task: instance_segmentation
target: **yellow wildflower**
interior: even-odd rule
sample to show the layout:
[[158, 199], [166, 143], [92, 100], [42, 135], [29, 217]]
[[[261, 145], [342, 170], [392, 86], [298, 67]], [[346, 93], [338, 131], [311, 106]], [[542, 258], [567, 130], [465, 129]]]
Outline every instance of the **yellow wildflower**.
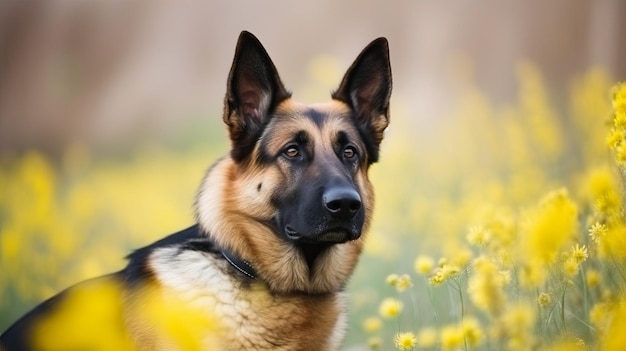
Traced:
[[393, 286], [397, 289], [398, 292], [402, 292], [406, 290], [412, 286], [412, 284], [410, 276], [406, 274], [401, 275], [395, 274], [391, 274], [387, 276], [386, 281], [387, 284]]
[[414, 265], [415, 270], [418, 274], [425, 275], [430, 274], [432, 271], [434, 267], [434, 261], [432, 257], [424, 255], [421, 255], [416, 258]]
[[612, 98], [612, 106], [615, 111], [626, 111], [626, 83], [622, 82], [617, 84], [611, 88]]
[[410, 332], [403, 332], [395, 335], [394, 340], [395, 345], [398, 350], [406, 351], [413, 350], [417, 343], [417, 339], [414, 333]]
[[622, 142], [614, 147], [615, 154], [615, 158], [617, 162], [618, 163], [622, 163], [626, 162], [626, 144], [625, 146]]
[[589, 313], [589, 319], [594, 326], [601, 331], [605, 329], [609, 321], [611, 315], [610, 312], [613, 305], [609, 302], [604, 301], [595, 304], [591, 309]]
[[624, 332], [626, 329], [626, 305], [625, 301], [620, 301], [614, 305], [611, 314], [611, 320], [607, 323], [605, 331], [602, 336], [599, 350], [605, 351], [619, 350], [623, 349], [626, 344], [626, 333]]
[[565, 189], [561, 189], [556, 191], [551, 192], [541, 200], [538, 206], [528, 213], [526, 220], [523, 224], [523, 233], [522, 237], [523, 243], [522, 250], [528, 256], [528, 260], [537, 259], [544, 263], [549, 263], [553, 261], [559, 249], [571, 239], [576, 232], [577, 223], [577, 208]]
[[458, 266], [450, 264], [445, 263], [439, 268], [435, 272], [429, 279], [429, 283], [435, 286], [437, 286], [443, 283], [449, 279], [455, 277], [459, 274], [461, 270]]
[[484, 337], [484, 334], [479, 323], [475, 318], [471, 317], [465, 317], [462, 323], [461, 329], [465, 342], [468, 346], [473, 348], [479, 345], [482, 341]]
[[517, 305], [508, 310], [502, 317], [500, 326], [503, 330], [504, 341], [506, 341], [510, 350], [526, 350], [530, 348], [528, 346], [533, 344], [533, 329], [535, 321], [534, 313], [534, 309], [527, 305]]
[[566, 259], [563, 263], [563, 271], [566, 275], [571, 277], [578, 273], [579, 268], [579, 264], [575, 258], [571, 257]]
[[615, 148], [626, 141], [626, 137], [625, 133], [623, 129], [612, 129], [609, 134], [606, 140], [606, 144], [611, 148]]
[[445, 280], [445, 279], [441, 271], [442, 270], [437, 270], [428, 280], [430, 284], [434, 286], [438, 286], [442, 284]]
[[594, 269], [587, 269], [585, 273], [586, 277], [586, 282], [589, 287], [596, 287], [600, 284], [601, 280], [601, 273]]
[[582, 247], [577, 244], [576, 243], [576, 247], [572, 247], [571, 254], [571, 258], [579, 264], [585, 261], [588, 257], [588, 251], [585, 245], [582, 245]]
[[402, 302], [396, 299], [392, 298], [385, 298], [381, 303], [379, 307], [379, 313], [382, 317], [387, 318], [393, 318], [397, 316], [402, 312], [403, 306]]
[[479, 247], [485, 246], [491, 237], [490, 231], [486, 229], [481, 225], [480, 225], [470, 227], [470, 228], [466, 237], [467, 240], [471, 245]]
[[537, 302], [539, 306], [544, 308], [549, 306], [551, 304], [552, 300], [552, 298], [550, 294], [543, 292], [541, 293], [540, 293], [537, 299]]
[[601, 239], [605, 236], [608, 231], [607, 227], [604, 224], [596, 222], [589, 229], [589, 235], [591, 238], [595, 243], [599, 243]]
[[451, 250], [450, 260], [447, 265], [451, 267], [456, 266], [459, 271], [468, 264], [469, 264], [473, 257], [473, 254], [471, 250], [465, 247], [460, 248], [454, 248], [454, 250]]
[[379, 318], [375, 317], [368, 317], [363, 321], [362, 326], [363, 330], [369, 333], [371, 333], [379, 331], [382, 327], [382, 322]]
[[420, 330], [417, 337], [418, 342], [418, 346], [421, 348], [429, 348], [434, 346], [437, 340], [437, 333], [435, 329], [431, 327], [427, 327]]
[[607, 259], [606, 258], [622, 260], [626, 258], [626, 222], [620, 221], [609, 226], [606, 234], [598, 244], [598, 257]]
[[502, 288], [503, 284], [503, 280], [497, 266], [491, 261], [484, 257], [480, 257], [473, 262], [475, 270], [469, 280], [467, 291], [472, 302], [479, 308], [494, 316], [498, 315], [504, 306], [505, 302], [505, 296]]
[[407, 274], [402, 274], [404, 275], [399, 276], [396, 282], [395, 286], [398, 292], [402, 292], [412, 287], [411, 277]]
[[386, 277], [386, 282], [388, 285], [395, 286], [397, 282], [399, 277], [398, 274], [391, 274]]
[[463, 330], [453, 325], [447, 325], [442, 328], [440, 332], [440, 337], [441, 345], [443, 350], [455, 350], [462, 346], [464, 342], [464, 337]]
[[373, 336], [375, 337], [370, 337], [367, 341], [367, 343], [370, 349], [377, 349], [381, 347], [383, 342], [382, 338], [377, 336]]

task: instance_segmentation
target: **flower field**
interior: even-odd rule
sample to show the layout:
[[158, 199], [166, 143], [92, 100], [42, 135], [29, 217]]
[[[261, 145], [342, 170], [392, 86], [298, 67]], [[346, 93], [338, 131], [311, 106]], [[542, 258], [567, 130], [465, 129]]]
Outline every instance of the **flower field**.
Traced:
[[[518, 66], [518, 90], [515, 100], [505, 104], [494, 102], [469, 81], [459, 81], [451, 95], [450, 108], [429, 130], [417, 130], [401, 91], [394, 101], [391, 127], [382, 146], [381, 162], [372, 166], [371, 175], [377, 194], [376, 210], [365, 253], [349, 286], [351, 322], [345, 350], [616, 350], [626, 346], [626, 218], [624, 214], [624, 164], [626, 160], [626, 85], [616, 85], [600, 70], [592, 70], [574, 79], [564, 101], [557, 101], [538, 70], [527, 62]], [[100, 155], [80, 145], [69, 146], [61, 157], [51, 157], [37, 151], [0, 155], [0, 331], [39, 301], [78, 281], [123, 268], [125, 255], [133, 248], [140, 247], [192, 223], [195, 191], [207, 167], [228, 148], [220, 118], [214, 117], [210, 140], [195, 138], [184, 146], [146, 145], [122, 154]]]

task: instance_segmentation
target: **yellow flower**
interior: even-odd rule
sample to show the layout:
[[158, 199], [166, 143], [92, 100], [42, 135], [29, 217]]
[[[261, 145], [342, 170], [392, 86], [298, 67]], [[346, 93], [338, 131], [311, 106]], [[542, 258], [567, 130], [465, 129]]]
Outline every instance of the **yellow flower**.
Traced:
[[393, 318], [397, 316], [402, 312], [403, 306], [402, 302], [396, 299], [392, 298], [385, 298], [381, 303], [379, 307], [379, 313], [382, 317], [387, 318]]
[[490, 231], [486, 229], [481, 225], [477, 225], [470, 228], [468, 233], [466, 237], [467, 240], [471, 245], [480, 247], [485, 246], [491, 237]]
[[465, 342], [468, 346], [473, 348], [480, 344], [484, 338], [484, 334], [479, 323], [475, 318], [471, 317], [464, 317], [461, 328], [462, 332]]
[[505, 301], [505, 296], [502, 289], [503, 283], [503, 279], [501, 273], [495, 263], [484, 257], [478, 257], [474, 263], [474, 271], [469, 280], [467, 289], [471, 301], [479, 308], [494, 316], [498, 315], [504, 307]]
[[540, 293], [537, 299], [537, 302], [539, 306], [544, 308], [550, 305], [552, 301], [552, 298], [550, 294], [543, 292], [541, 293]]
[[444, 263], [435, 272], [429, 279], [429, 283], [435, 286], [437, 286], [443, 283], [449, 279], [455, 277], [459, 274], [461, 270], [458, 266], [451, 264]]
[[404, 275], [399, 276], [396, 282], [395, 286], [398, 292], [402, 292], [412, 287], [412, 284], [410, 276], [406, 274], [402, 274]]
[[398, 292], [402, 292], [406, 290], [412, 286], [412, 284], [410, 276], [406, 274], [401, 275], [395, 274], [391, 274], [387, 276], [386, 281], [387, 284], [395, 287]]
[[417, 339], [414, 333], [410, 332], [403, 332], [395, 335], [394, 340], [395, 345], [398, 350], [406, 351], [413, 350], [417, 343]]
[[464, 337], [463, 330], [453, 325], [447, 325], [442, 328], [440, 332], [440, 336], [441, 344], [443, 350], [455, 350], [463, 345]]
[[595, 304], [591, 309], [589, 313], [589, 319], [594, 326], [601, 331], [605, 329], [609, 321], [611, 316], [610, 312], [612, 308], [612, 304], [608, 302], [604, 301], [605, 302], [600, 302]]
[[503, 341], [506, 341], [510, 350], [525, 350], [529, 349], [528, 346], [533, 344], [533, 329], [535, 321], [534, 312], [533, 314], [534, 309], [527, 305], [517, 305], [508, 310], [502, 317], [498, 325], [502, 330]]
[[606, 234], [598, 244], [598, 256], [604, 259], [608, 258], [613, 259], [622, 260], [626, 259], [626, 223], [620, 220], [619, 222], [616, 222], [609, 226]]
[[572, 247], [571, 254], [571, 258], [579, 264], [585, 261], [588, 257], [588, 251], [585, 245], [582, 246], [582, 247], [577, 244], [576, 243], [576, 247]]
[[386, 282], [388, 285], [395, 286], [399, 278], [398, 274], [391, 274], [386, 277]]
[[425, 275], [430, 274], [432, 271], [434, 267], [434, 261], [432, 257], [423, 255], [421, 255], [416, 258], [414, 265], [415, 270], [418, 274]]
[[[589, 193], [588, 200], [594, 207], [595, 214], [603, 215], [609, 223], [614, 216], [619, 216], [620, 212], [621, 202], [620, 195], [622, 191], [619, 182], [616, 178], [616, 174], [608, 166], [591, 171], [587, 176], [586, 183], [586, 189]], [[623, 153], [625, 144], [621, 142], [616, 148], [616, 157], [620, 158], [624, 157]], [[622, 130], [620, 133], [626, 132], [626, 130]]]
[[563, 263], [563, 272], [567, 275], [571, 277], [578, 273], [579, 268], [579, 264], [576, 260], [575, 258], [571, 257], [566, 259]]
[[368, 317], [363, 321], [362, 326], [363, 330], [369, 333], [371, 333], [376, 332], [380, 330], [382, 326], [382, 322], [379, 318], [375, 317]]
[[595, 243], [599, 243], [602, 238], [607, 234], [608, 230], [606, 226], [604, 224], [596, 222], [589, 229], [589, 235], [591, 238]]
[[620, 82], [611, 88], [612, 98], [612, 106], [615, 111], [626, 111], [626, 83]]
[[540, 202], [538, 206], [528, 213], [526, 219], [523, 224], [522, 249], [528, 260], [537, 259], [544, 263], [550, 263], [555, 259], [557, 252], [575, 235], [578, 222], [576, 205], [569, 197], [565, 188], [548, 193]]
[[599, 350], [605, 351], [619, 350], [623, 349], [626, 344], [626, 333], [624, 332], [626, 329], [626, 301], [620, 301], [613, 306], [611, 313], [611, 318], [607, 325], [600, 341], [600, 346]]
[[606, 140], [606, 144], [611, 148], [615, 148], [625, 141], [626, 141], [626, 137], [625, 133], [623, 129], [612, 129], [609, 134]]
[[383, 342], [382, 338], [377, 336], [373, 336], [375, 337], [370, 337], [367, 341], [368, 345], [370, 349], [377, 349], [381, 347]]
[[418, 341], [418, 346], [421, 348], [429, 348], [434, 346], [437, 340], [437, 333], [435, 329], [431, 327], [426, 327], [419, 331], [417, 339]]
[[594, 288], [592, 287], [596, 287], [600, 284], [601, 280], [601, 273], [594, 269], [587, 269], [586, 272], [586, 281], [588, 286]]

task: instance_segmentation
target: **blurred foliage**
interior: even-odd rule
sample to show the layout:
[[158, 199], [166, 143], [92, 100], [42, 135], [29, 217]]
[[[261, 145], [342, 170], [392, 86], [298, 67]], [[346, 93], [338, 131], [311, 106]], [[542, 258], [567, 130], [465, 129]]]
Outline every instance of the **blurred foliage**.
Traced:
[[[365, 253], [350, 284], [351, 320], [346, 349], [380, 348], [469, 350], [607, 349], [624, 344], [618, 332], [626, 323], [624, 310], [626, 222], [623, 217], [623, 177], [611, 156], [611, 147], [620, 165], [623, 132], [611, 130], [612, 120], [624, 113], [619, 87], [611, 98], [611, 80], [597, 68], [573, 80], [566, 103], [556, 103], [536, 67], [525, 61], [518, 66], [518, 97], [508, 104], [495, 103], [473, 84], [472, 76], [461, 71], [450, 95], [449, 110], [426, 130], [419, 130], [403, 97], [394, 97], [391, 127], [382, 146], [381, 162], [372, 167], [371, 176], [377, 195], [376, 211]], [[124, 267], [124, 254], [192, 223], [195, 191], [208, 165], [226, 150], [225, 143], [209, 148], [205, 140], [180, 149], [148, 145], [124, 156], [96, 156], [80, 145], [71, 146], [57, 162], [37, 151], [0, 157], [0, 330], [4, 328], [39, 301], [76, 282]], [[330, 59], [322, 57], [311, 68], [325, 86], [324, 66], [336, 70]], [[222, 128], [217, 117], [214, 130]]]

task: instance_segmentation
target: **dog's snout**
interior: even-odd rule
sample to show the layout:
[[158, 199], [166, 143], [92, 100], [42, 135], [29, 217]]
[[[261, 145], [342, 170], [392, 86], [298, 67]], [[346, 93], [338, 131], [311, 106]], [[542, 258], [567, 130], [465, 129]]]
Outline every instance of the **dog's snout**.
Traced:
[[326, 209], [333, 216], [341, 218], [350, 218], [354, 217], [361, 207], [361, 199], [358, 193], [354, 188], [348, 187], [332, 187], [325, 191], [323, 195], [323, 202]]

